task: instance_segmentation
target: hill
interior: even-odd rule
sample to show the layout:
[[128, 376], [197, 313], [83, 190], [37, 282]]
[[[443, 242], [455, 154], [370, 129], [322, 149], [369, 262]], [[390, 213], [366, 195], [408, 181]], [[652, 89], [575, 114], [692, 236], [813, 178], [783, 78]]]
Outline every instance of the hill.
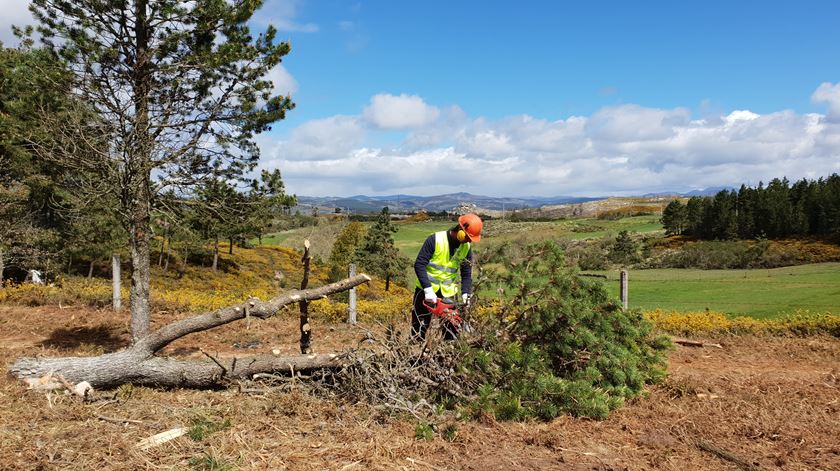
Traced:
[[434, 212], [449, 211], [453, 208], [464, 203], [473, 204], [481, 209], [495, 211], [503, 211], [524, 208], [536, 208], [546, 205], [568, 204], [603, 199], [598, 197], [575, 197], [567, 196], [545, 197], [491, 197], [461, 192], [449, 194], [430, 196], [407, 195], [403, 194], [380, 196], [372, 196], [360, 195], [345, 197], [322, 197], [298, 196], [299, 208], [302, 212], [308, 209], [317, 208], [321, 211], [332, 212], [337, 208], [343, 211], [358, 213], [378, 212], [385, 206], [389, 207], [392, 213], [424, 211]]

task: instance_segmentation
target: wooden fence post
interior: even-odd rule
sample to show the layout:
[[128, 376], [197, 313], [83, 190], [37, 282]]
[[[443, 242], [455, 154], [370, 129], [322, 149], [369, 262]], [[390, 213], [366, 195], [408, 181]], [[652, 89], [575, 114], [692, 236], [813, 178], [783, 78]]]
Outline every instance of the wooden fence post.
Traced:
[[[356, 288], [354, 287], [349, 291], [349, 295], [348, 314], [349, 315], [348, 322], [351, 324], [356, 324]], [[352, 279], [356, 274], [356, 265], [352, 263], [349, 266], [349, 275]]]
[[[300, 349], [302, 354], [308, 354], [312, 352], [311, 347], [311, 328], [308, 317], [308, 301], [304, 300], [299, 303], [300, 317]], [[308, 239], [304, 240], [304, 253], [301, 260], [303, 264], [304, 270], [303, 278], [301, 282], [301, 290], [307, 289], [310, 273], [310, 263], [311, 259], [310, 252], [310, 243]]]
[[623, 308], [627, 309], [629, 304], [628, 297], [629, 285], [628, 274], [628, 270], [621, 270], [620, 275], [620, 298]]
[[121, 308], [121, 271], [120, 256], [117, 254], [112, 254], [112, 282], [113, 292], [112, 303], [114, 311], [119, 311]]

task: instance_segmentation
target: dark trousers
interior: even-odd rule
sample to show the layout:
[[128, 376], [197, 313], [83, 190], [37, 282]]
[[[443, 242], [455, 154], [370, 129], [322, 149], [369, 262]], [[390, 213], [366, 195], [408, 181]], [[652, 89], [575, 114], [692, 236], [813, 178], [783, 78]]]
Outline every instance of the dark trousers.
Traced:
[[[411, 337], [416, 340], [424, 341], [428, 329], [431, 323], [433, 315], [424, 304], [424, 291], [420, 288], [416, 288], [414, 292], [411, 325]], [[449, 322], [448, 320], [440, 319], [442, 333], [445, 340], [455, 340], [458, 336], [458, 327]], [[437, 296], [442, 297], [438, 290]]]

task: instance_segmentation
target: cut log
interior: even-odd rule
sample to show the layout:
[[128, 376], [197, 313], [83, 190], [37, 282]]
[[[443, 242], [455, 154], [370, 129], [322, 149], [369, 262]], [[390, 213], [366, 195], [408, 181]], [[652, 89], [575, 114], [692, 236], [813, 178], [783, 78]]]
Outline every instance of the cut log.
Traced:
[[35, 358], [20, 358], [10, 368], [11, 373], [19, 378], [39, 377], [50, 371], [55, 371], [71, 383], [86, 381], [96, 388], [113, 388], [126, 383], [141, 386], [173, 388], [193, 388], [202, 389], [222, 386], [233, 380], [250, 379], [255, 373], [275, 373], [306, 372], [318, 369], [341, 367], [341, 356], [334, 354], [283, 356], [265, 355], [220, 359], [220, 365], [212, 361], [186, 361], [156, 356], [145, 357], [138, 355], [131, 349], [94, 357]]
[[265, 319], [274, 315], [283, 307], [290, 304], [322, 298], [370, 281], [370, 277], [363, 274], [321, 287], [289, 292], [268, 301], [251, 300], [241, 305], [232, 306], [181, 320], [165, 326], [139, 340], [127, 349], [94, 357], [32, 358], [21, 358], [15, 361], [10, 368], [10, 373], [21, 379], [60, 375], [69, 382], [76, 383], [86, 381], [95, 388], [110, 388], [129, 383], [137, 385], [164, 387], [208, 388], [223, 385], [232, 380], [247, 379], [257, 373], [288, 373], [292, 371], [308, 372], [316, 369], [341, 367], [341, 357], [335, 354], [288, 356], [267, 355], [202, 361], [184, 361], [154, 355], [160, 350], [175, 340], [189, 334], [206, 330], [245, 318], [247, 311], [250, 316]]

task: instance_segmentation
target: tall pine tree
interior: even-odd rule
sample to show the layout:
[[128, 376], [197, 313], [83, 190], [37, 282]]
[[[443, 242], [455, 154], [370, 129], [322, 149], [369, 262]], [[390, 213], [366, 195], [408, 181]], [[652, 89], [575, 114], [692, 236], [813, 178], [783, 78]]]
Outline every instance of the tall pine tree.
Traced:
[[[159, 190], [175, 186], [184, 192], [207, 175], [220, 171], [231, 178], [254, 166], [260, 154], [252, 137], [268, 128], [294, 106], [289, 97], [274, 95], [272, 83], [264, 78], [291, 49], [288, 43], [276, 43], [276, 30], [272, 27], [254, 37], [248, 23], [263, 1], [197, 0], [185, 3], [179, 0], [33, 0], [31, 8], [44, 44], [68, 63], [75, 79], [65, 85], [103, 119], [95, 128], [73, 120], [51, 122], [59, 139], [38, 149], [42, 157], [60, 160], [64, 165], [96, 176], [91, 186], [103, 186], [120, 200], [119, 215], [128, 233], [132, 268], [130, 294], [132, 339], [137, 340], [149, 332], [150, 241], [152, 204]], [[92, 157], [79, 159], [78, 148], [88, 146]]]

